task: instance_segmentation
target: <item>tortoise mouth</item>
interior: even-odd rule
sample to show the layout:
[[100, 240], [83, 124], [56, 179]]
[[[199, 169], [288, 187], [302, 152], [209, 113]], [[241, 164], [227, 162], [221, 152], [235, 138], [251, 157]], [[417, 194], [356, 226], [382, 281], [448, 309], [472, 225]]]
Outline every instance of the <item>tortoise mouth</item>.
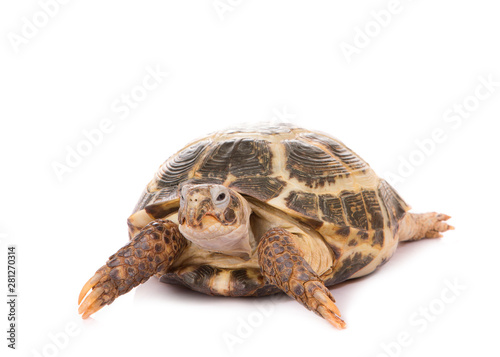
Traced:
[[249, 258], [251, 254], [251, 248], [249, 238], [249, 226], [246, 224], [241, 224], [237, 226], [230, 226], [224, 225], [214, 217], [210, 215], [206, 215], [202, 220], [201, 226], [191, 226], [187, 224], [179, 225], [179, 230], [184, 237], [196, 245], [205, 250], [231, 255]]
[[179, 225], [179, 229], [184, 236], [189, 240], [198, 242], [201, 241], [209, 241], [214, 240], [221, 237], [229, 234], [237, 228], [232, 226], [223, 225], [216, 217], [210, 214], [206, 214], [201, 220], [200, 223], [195, 225], [189, 224], [187, 220], [183, 219], [183, 222]]

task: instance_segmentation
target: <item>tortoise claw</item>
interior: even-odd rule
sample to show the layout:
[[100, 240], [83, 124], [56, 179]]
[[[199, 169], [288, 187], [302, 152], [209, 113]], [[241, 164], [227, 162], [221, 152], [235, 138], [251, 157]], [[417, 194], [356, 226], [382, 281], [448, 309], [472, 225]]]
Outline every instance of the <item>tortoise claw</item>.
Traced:
[[[89, 279], [82, 289], [79, 295], [78, 304], [80, 305], [78, 309], [79, 314], [82, 314], [82, 318], [85, 319], [106, 305], [111, 303], [118, 296], [118, 292], [111, 280], [109, 274], [110, 268], [103, 266], [97, 271], [93, 277]], [[88, 296], [85, 295], [92, 289], [92, 290]]]
[[93, 306], [95, 301], [103, 294], [104, 290], [101, 286], [97, 288], [92, 290], [92, 291], [82, 304], [79, 307], [78, 312], [81, 314], [88, 311], [91, 306]]
[[99, 270], [93, 277], [89, 279], [82, 289], [79, 295], [78, 302], [79, 306], [85, 296], [87, 295], [88, 291], [92, 289], [102, 277], [102, 274], [98, 274]]
[[313, 295], [314, 299], [315, 298], [322, 304], [327, 308], [340, 317], [342, 315], [341, 314], [338, 308], [335, 304], [335, 299], [331, 296], [329, 296], [322, 291], [321, 290], [317, 290]]
[[338, 329], [344, 329], [347, 327], [346, 326], [345, 322], [329, 310], [324, 306], [320, 306], [317, 311], [318, 311], [318, 313], [332, 325]]
[[425, 233], [425, 238], [440, 238], [444, 236], [440, 233], [450, 230], [454, 230], [456, 228], [444, 222], [451, 218], [451, 217], [445, 214], [437, 213], [439, 214], [433, 213], [428, 214], [431, 221], [430, 222], [428, 230]]
[[103, 307], [106, 305], [100, 301], [98, 301], [93, 304], [86, 310], [84, 312], [82, 316], [83, 319], [86, 319], [93, 314], [98, 311]]
[[[306, 297], [307, 295], [306, 306], [307, 306], [315, 311], [319, 315], [326, 319], [330, 324], [339, 329], [347, 328], [345, 322], [340, 318], [341, 314], [338, 308], [335, 303], [335, 300], [328, 289], [321, 283], [313, 281], [309, 281], [311, 282], [306, 283]], [[314, 291], [311, 297], [308, 292], [312, 290]]]

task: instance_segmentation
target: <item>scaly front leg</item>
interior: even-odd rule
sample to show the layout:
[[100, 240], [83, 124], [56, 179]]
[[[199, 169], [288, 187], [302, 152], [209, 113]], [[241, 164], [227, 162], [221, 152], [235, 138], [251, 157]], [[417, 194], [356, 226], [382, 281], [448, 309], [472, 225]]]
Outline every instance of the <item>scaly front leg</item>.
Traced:
[[[78, 310], [84, 319], [96, 312], [104, 306], [112, 303], [115, 298], [128, 292], [133, 288], [144, 282], [157, 273], [166, 272], [188, 243], [178, 230], [177, 224], [167, 220], [156, 220], [144, 227], [130, 242], [109, 258], [106, 264], [100, 268], [90, 280], [85, 284], [80, 293], [78, 303], [81, 304]], [[83, 302], [82, 301], [90, 289], [93, 289]]]
[[340, 317], [340, 312], [335, 304], [335, 300], [318, 275], [303, 257], [299, 249], [293, 241], [293, 235], [289, 232], [280, 228], [275, 228], [266, 232], [259, 243], [258, 250], [258, 258], [262, 273], [269, 283], [278, 287], [307, 308], [313, 311], [324, 318], [334, 326], [340, 329], [345, 328], [345, 323]]

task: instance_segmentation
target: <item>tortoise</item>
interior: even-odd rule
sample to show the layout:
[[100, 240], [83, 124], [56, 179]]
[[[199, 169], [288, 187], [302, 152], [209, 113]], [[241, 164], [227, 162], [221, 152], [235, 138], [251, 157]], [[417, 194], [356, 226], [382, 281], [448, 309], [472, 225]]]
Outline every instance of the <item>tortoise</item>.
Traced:
[[410, 208], [390, 184], [377, 176], [368, 164], [339, 140], [322, 133], [308, 130], [289, 124], [260, 124], [255, 126], [227, 129], [190, 143], [163, 163], [144, 191], [128, 221], [130, 242], [114, 253], [84, 286], [79, 296], [79, 311], [85, 319], [154, 275], [162, 282], [182, 285], [205, 294], [223, 296], [261, 296], [284, 292], [340, 329], [346, 327], [328, 287], [345, 281], [372, 273], [392, 256], [399, 242], [441, 237], [443, 232], [454, 228], [445, 222], [450, 216], [437, 213], [409, 213]]

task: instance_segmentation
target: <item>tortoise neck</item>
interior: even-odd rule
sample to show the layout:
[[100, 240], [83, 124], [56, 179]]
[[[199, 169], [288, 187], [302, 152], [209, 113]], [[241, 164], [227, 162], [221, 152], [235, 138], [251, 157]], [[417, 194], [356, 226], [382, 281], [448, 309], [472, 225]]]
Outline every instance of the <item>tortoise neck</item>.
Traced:
[[[179, 228], [181, 232], [187, 239], [201, 248], [208, 251], [220, 253], [230, 256], [235, 256], [247, 260], [251, 258], [256, 248], [256, 242], [251, 227], [250, 218], [252, 211], [247, 200], [237, 193], [234, 194], [238, 197], [238, 213], [239, 217], [238, 224], [233, 225], [230, 229], [220, 222], [210, 216], [201, 220], [201, 226], [192, 226], [188, 224], [181, 224]], [[204, 223], [212, 224], [209, 226], [205, 227]], [[184, 223], [186, 221], [179, 219]]]

